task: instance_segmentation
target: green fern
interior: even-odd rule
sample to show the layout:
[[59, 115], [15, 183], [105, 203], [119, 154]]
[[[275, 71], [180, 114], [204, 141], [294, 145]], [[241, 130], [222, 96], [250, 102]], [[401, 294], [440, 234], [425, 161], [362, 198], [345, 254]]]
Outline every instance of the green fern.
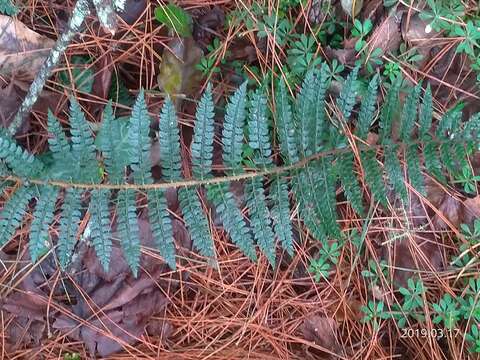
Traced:
[[117, 195], [116, 203], [117, 213], [117, 223], [118, 221], [117, 229], [121, 245], [123, 249], [126, 262], [130, 267], [134, 276], [137, 276], [140, 263], [140, 257], [141, 253], [139, 231], [139, 227], [137, 219], [135, 200], [136, 192], [129, 190], [120, 190]]
[[93, 190], [91, 195], [90, 208], [90, 214], [91, 216], [90, 221], [91, 241], [102, 266], [105, 272], [108, 272], [112, 250], [112, 240], [110, 218], [109, 203], [110, 191], [101, 189], [99, 190]]
[[61, 218], [59, 226], [58, 251], [58, 255], [61, 267], [64, 271], [69, 264], [74, 249], [81, 216], [81, 197], [82, 193], [77, 189], [71, 188], [66, 190], [61, 214]]
[[366, 95], [362, 100], [355, 133], [361, 140], [366, 140], [371, 126], [374, 119], [374, 115], [376, 111], [376, 106], [378, 90], [379, 80], [379, 76], [380, 75], [376, 74], [369, 83]]
[[29, 202], [33, 196], [33, 189], [27, 186], [23, 186], [17, 189], [6, 203], [0, 213], [0, 246], [3, 246], [14, 234], [16, 230], [21, 224], [26, 211], [25, 210]]
[[[325, 244], [332, 238], [343, 238], [337, 211], [337, 186], [341, 185], [344, 195], [358, 214], [364, 215], [363, 189], [369, 189], [375, 201], [387, 208], [387, 183], [389, 197], [397, 196], [406, 201], [405, 173], [414, 191], [425, 194], [424, 173], [446, 182], [445, 173], [453, 174], [468, 163], [468, 158], [477, 151], [480, 132], [480, 114], [463, 123], [460, 106], [448, 111], [432, 130], [433, 107], [431, 90], [428, 85], [420, 102], [420, 84], [408, 94], [404, 106], [400, 108], [399, 95], [402, 82], [400, 76], [387, 91], [385, 103], [379, 110], [376, 106], [380, 82], [378, 76], [373, 77], [361, 102], [357, 120], [354, 124], [358, 84], [358, 67], [350, 73], [336, 102], [339, 113], [325, 103], [330, 84], [330, 76], [326, 65], [308, 72], [296, 97], [291, 96], [283, 79], [276, 88], [272, 111], [274, 122], [270, 122], [269, 102], [261, 87], [248, 96], [247, 83], [242, 84], [228, 100], [221, 139], [224, 170], [222, 179], [213, 179], [214, 107], [211, 84], [207, 88], [197, 107], [191, 151], [191, 172], [182, 157], [179, 126], [173, 102], [167, 97], [161, 110], [158, 137], [163, 184], [155, 188], [150, 156], [154, 139], [150, 132], [150, 118], [144, 97], [144, 91], [140, 91], [128, 120], [115, 119], [111, 102], [106, 106], [101, 127], [95, 140], [79, 104], [71, 99], [68, 133], [52, 114], [48, 114], [49, 152], [37, 157], [24, 150], [4, 131], [0, 131], [0, 176], [8, 180], [4, 185], [18, 187], [6, 201], [0, 214], [0, 240], [2, 245], [15, 235], [33, 196], [37, 195], [30, 228], [30, 255], [35, 262], [51, 247], [50, 228], [58, 225], [57, 252], [62, 269], [66, 270], [75, 249], [80, 223], [88, 204], [90, 239], [104, 270], [108, 272], [112, 251], [112, 224], [116, 224], [116, 231], [126, 259], [134, 274], [138, 274], [141, 256], [140, 230], [137, 215], [137, 197], [145, 201], [150, 225], [157, 248], [167, 264], [175, 270], [175, 244], [165, 187], [171, 185], [177, 188], [181, 214], [192, 239], [193, 246], [212, 266], [216, 264], [209, 209], [215, 212], [233, 243], [252, 261], [257, 260], [256, 243], [271, 265], [275, 266], [277, 241], [292, 257], [295, 253], [291, 208], [295, 208], [312, 238]], [[244, 186], [246, 205], [245, 212], [231, 190], [231, 180], [240, 178]], [[242, 169], [242, 149], [246, 139], [253, 152], [252, 159], [255, 169]], [[63, 197], [58, 224], [53, 221], [58, 194]], [[368, 135], [378, 130], [380, 143], [373, 145], [366, 142]], [[182, 170], [193, 175], [194, 184], [183, 183]], [[399, 140], [395, 139], [394, 124], [399, 118]], [[274, 152], [277, 136], [281, 159]], [[414, 130], [418, 119], [418, 139]], [[104, 182], [105, 189], [95, 186]], [[349, 129], [356, 129], [352, 138]]]
[[281, 78], [276, 93], [275, 100], [276, 112], [275, 112], [277, 124], [276, 125], [280, 146], [281, 152], [287, 163], [296, 163], [299, 159], [299, 152], [296, 141], [296, 133], [295, 124], [293, 118], [292, 107], [285, 82]]
[[48, 187], [44, 187], [39, 190], [38, 197], [30, 229], [29, 251], [32, 262], [36, 262], [38, 258], [42, 256], [47, 251], [50, 246], [49, 235], [49, 228], [54, 216], [55, 205], [58, 193], [57, 188]]
[[233, 173], [234, 173], [241, 169], [242, 153], [243, 137], [243, 132], [246, 116], [247, 84], [245, 81], [239, 88], [231, 98], [229, 103], [227, 104], [225, 117], [223, 125], [222, 137], [223, 151], [223, 162], [227, 170], [228, 169]]
[[191, 147], [192, 159], [192, 168], [193, 176], [198, 179], [204, 179], [211, 176], [211, 172], [213, 153], [214, 121], [214, 107], [211, 84], [209, 84], [198, 105], [195, 119], [196, 119], [194, 135]]

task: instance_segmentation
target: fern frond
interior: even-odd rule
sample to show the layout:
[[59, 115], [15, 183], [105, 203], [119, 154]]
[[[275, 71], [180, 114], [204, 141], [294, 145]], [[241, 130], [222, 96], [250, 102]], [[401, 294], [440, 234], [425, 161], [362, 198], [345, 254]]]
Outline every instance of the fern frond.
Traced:
[[118, 224], [117, 228], [121, 245], [123, 249], [126, 261], [130, 267], [134, 276], [137, 276], [140, 263], [140, 257], [141, 253], [139, 231], [139, 227], [137, 219], [135, 199], [136, 195], [135, 191], [129, 190], [120, 190], [117, 195], [117, 218]]
[[65, 158], [65, 156], [71, 152], [71, 146], [67, 139], [66, 135], [57, 119], [49, 108], [48, 113], [48, 131], [50, 136], [48, 140], [50, 150], [52, 151], [55, 159], [63, 161]]
[[133, 171], [134, 182], [138, 184], [149, 184], [153, 183], [153, 180], [151, 172], [151, 161], [150, 155], [151, 141], [149, 134], [151, 119], [149, 115], [145, 101], [143, 88], [139, 93], [133, 107], [130, 119], [130, 125], [128, 131], [128, 139], [130, 145], [129, 162], [130, 166]]
[[317, 195], [320, 201], [316, 206], [319, 211], [318, 212], [321, 218], [325, 233], [336, 239], [340, 238], [341, 231], [337, 223], [336, 200], [336, 196], [335, 187], [337, 174], [335, 172], [335, 167], [332, 166], [332, 157], [326, 157], [318, 160], [314, 165], [314, 170], [311, 174], [316, 174], [315, 179], [311, 178], [311, 183], [316, 185], [311, 189], [319, 195]]
[[246, 116], [247, 82], [244, 82], [230, 98], [225, 111], [225, 117], [223, 125], [222, 137], [223, 153], [223, 160], [224, 166], [234, 172], [241, 170], [243, 134]]
[[36, 262], [38, 258], [46, 252], [49, 246], [49, 227], [53, 220], [54, 216], [55, 205], [58, 193], [57, 188], [46, 186], [40, 189], [38, 198], [33, 216], [33, 220], [31, 224], [30, 231], [29, 250], [32, 262]]
[[315, 111], [315, 115], [309, 121], [308, 131], [309, 139], [309, 145], [307, 151], [308, 154], [313, 154], [320, 151], [320, 146], [322, 142], [326, 127], [325, 114], [326, 116], [325, 103], [326, 93], [330, 85], [330, 71], [329, 66], [323, 62], [316, 80]]
[[387, 141], [391, 138], [393, 121], [398, 111], [399, 103], [399, 93], [401, 85], [403, 80], [400, 74], [393, 82], [390, 88], [384, 103], [380, 114], [379, 131], [380, 138], [381, 142]]
[[344, 121], [348, 122], [352, 111], [354, 106], [356, 102], [356, 98], [358, 87], [357, 80], [359, 69], [358, 64], [349, 74], [346, 79], [343, 85], [342, 89], [338, 98], [337, 99], [337, 105], [342, 115]]
[[267, 112], [267, 99], [259, 88], [253, 95], [250, 104], [248, 118], [248, 132], [249, 146], [258, 152], [254, 158], [254, 161], [257, 166], [269, 166], [272, 162], [271, 156], [272, 154], [272, 149], [269, 134]]
[[39, 174], [43, 168], [43, 163], [25, 150], [24, 150], [9, 136], [2, 132], [0, 132], [0, 160], [2, 160], [15, 175], [23, 177], [28, 177]]
[[276, 236], [282, 246], [291, 257], [294, 253], [292, 226], [290, 218], [289, 198], [288, 187], [286, 179], [280, 176], [275, 176], [269, 188], [269, 201], [271, 204], [271, 214], [273, 222], [273, 228]]
[[147, 191], [149, 221], [151, 225], [152, 233], [157, 247], [167, 263], [172, 270], [176, 270], [175, 255], [175, 245], [173, 235], [172, 223], [167, 208], [167, 201], [165, 195], [165, 191], [161, 190], [154, 190], [156, 189]]
[[290, 101], [290, 97], [288, 93], [286, 85], [283, 79], [280, 79], [275, 96], [275, 103], [276, 127], [278, 135], [280, 147], [280, 150], [284, 158], [287, 163], [296, 163], [299, 159], [299, 153], [296, 141], [297, 136]]
[[257, 259], [256, 253], [251, 234], [242, 214], [237, 205], [233, 195], [228, 188], [228, 184], [214, 184], [207, 187], [207, 194], [209, 201], [213, 203], [225, 229], [236, 246], [251, 260], [255, 262]]
[[422, 195], [426, 196], [426, 194], [423, 177], [420, 166], [420, 160], [418, 154], [418, 146], [415, 144], [410, 144], [406, 149], [405, 157], [407, 165], [409, 178], [413, 188], [417, 191]]
[[174, 105], [170, 97], [167, 97], [162, 108], [160, 117], [159, 132], [160, 155], [162, 170], [162, 175], [166, 180], [171, 181], [176, 180], [181, 178], [181, 167], [180, 142], [179, 127]]
[[360, 110], [356, 127], [355, 133], [359, 139], [366, 140], [372, 123], [375, 117], [377, 98], [379, 82], [379, 76], [380, 75], [376, 74], [369, 83], [367, 90], [366, 96], [362, 100]]
[[314, 238], [322, 242], [327, 242], [327, 236], [321, 223], [320, 217], [317, 216], [316, 207], [317, 200], [314, 195], [316, 193], [307, 186], [311, 185], [308, 183], [305, 169], [304, 169], [297, 172], [291, 181], [293, 186], [293, 190], [298, 206], [299, 216], [305, 225], [312, 234]]
[[446, 112], [442, 117], [439, 122], [436, 131], [436, 137], [439, 139], [449, 139], [459, 128], [460, 123], [462, 114], [458, 107], [454, 107]]
[[298, 138], [297, 143], [301, 153], [305, 157], [310, 155], [309, 148], [311, 134], [310, 132], [312, 128], [310, 124], [315, 117], [316, 107], [315, 98], [317, 94], [316, 89], [316, 83], [315, 69], [311, 69], [306, 74], [301, 87], [300, 91], [297, 96], [296, 105], [296, 125]]
[[262, 180], [257, 177], [246, 182], [245, 191], [247, 198], [247, 206], [249, 210], [250, 222], [254, 237], [261, 251], [266, 256], [273, 269], [275, 266], [275, 247], [274, 234], [271, 225], [271, 220], [268, 208], [267, 207]]
[[421, 88], [421, 84], [418, 84], [408, 95], [405, 101], [400, 121], [401, 126], [400, 131], [400, 139], [406, 143], [410, 141], [411, 135], [415, 125], [415, 121], [417, 116], [417, 111], [420, 95]]
[[445, 178], [442, 172], [442, 165], [440, 162], [438, 152], [438, 147], [436, 143], [432, 139], [429, 135], [425, 135], [422, 137], [423, 147], [423, 152], [425, 167], [427, 171], [441, 182], [445, 182]]
[[2, 246], [12, 238], [17, 228], [19, 227], [26, 212], [26, 208], [33, 195], [32, 187], [22, 186], [14, 192], [12, 196], [7, 200], [0, 214], [0, 246]]
[[108, 190], [100, 189], [92, 190], [90, 205], [90, 218], [91, 240], [97, 256], [105, 272], [108, 273], [112, 250], [112, 239], [110, 218], [109, 203], [110, 193]]
[[361, 217], [364, 213], [364, 208], [362, 198], [362, 191], [355, 175], [354, 166], [354, 156], [351, 152], [347, 152], [338, 157], [336, 164], [336, 172], [343, 186], [344, 192], [347, 199], [350, 203], [352, 207]]
[[[408, 200], [408, 196], [404, 181], [404, 177], [400, 161], [398, 157], [398, 145], [390, 142], [384, 149], [384, 161], [385, 169], [389, 183], [389, 185], [393, 188], [395, 192], [405, 204]], [[417, 168], [419, 165], [417, 162]]]
[[426, 90], [423, 99], [419, 114], [419, 134], [421, 139], [425, 138], [429, 133], [432, 124], [433, 110], [433, 104], [431, 88], [430, 84], [427, 84]]
[[79, 172], [74, 175], [78, 176], [78, 180], [84, 182], [98, 182], [99, 176], [98, 166], [96, 160], [96, 154], [93, 136], [84, 114], [79, 104], [74, 97], [70, 97], [70, 117], [69, 115], [72, 147], [72, 154], [75, 161], [74, 165], [77, 171]]
[[182, 188], [178, 190], [178, 196], [180, 205], [185, 223], [191, 235], [194, 248], [198, 250], [201, 255], [211, 259], [215, 259], [215, 253], [209, 226], [209, 221], [206, 215], [195, 188]]
[[442, 142], [440, 145], [439, 150], [441, 163], [442, 163], [450, 174], [455, 174], [457, 170], [457, 164], [455, 160], [455, 158], [451, 152], [452, 147], [450, 143], [446, 142]]
[[81, 215], [81, 196], [82, 192], [74, 188], [70, 188], [65, 191], [64, 203], [62, 207], [59, 227], [58, 250], [58, 255], [61, 268], [65, 270], [69, 264], [76, 242], [76, 237], [79, 226]]
[[111, 100], [106, 106], [104, 110], [102, 123], [100, 131], [97, 137], [99, 141], [98, 147], [103, 155], [106, 169], [108, 174], [109, 182], [115, 184], [119, 184], [123, 182], [125, 175], [125, 169], [129, 162], [130, 145], [129, 144], [127, 122], [123, 122], [114, 118]]
[[378, 201], [387, 208], [388, 203], [386, 197], [386, 193], [385, 184], [383, 178], [382, 170], [379, 165], [377, 161], [376, 154], [376, 150], [368, 150], [360, 153], [360, 157], [364, 171], [365, 175], [365, 179], [376, 201]]
[[213, 150], [214, 126], [214, 107], [211, 84], [209, 84], [198, 105], [195, 118], [195, 125], [193, 139], [191, 147], [192, 163], [192, 170], [194, 178], [199, 179], [204, 179], [210, 176], [212, 164]]

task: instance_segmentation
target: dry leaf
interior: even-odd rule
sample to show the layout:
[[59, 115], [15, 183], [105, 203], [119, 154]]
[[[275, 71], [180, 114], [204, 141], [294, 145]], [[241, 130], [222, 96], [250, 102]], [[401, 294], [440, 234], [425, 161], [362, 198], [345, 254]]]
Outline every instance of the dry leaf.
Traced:
[[[338, 326], [334, 319], [322, 316], [315, 315], [306, 317], [301, 328], [305, 340], [310, 341], [326, 349], [331, 353], [338, 354], [339, 352], [339, 345], [336, 338], [336, 334], [338, 329]], [[329, 354], [329, 359], [335, 359], [333, 355]], [[327, 355], [329, 353], [324, 352], [323, 355]]]
[[357, 16], [360, 12], [362, 8], [363, 4], [363, 0], [341, 0], [341, 4], [342, 8], [349, 16], [353, 17]]
[[371, 53], [376, 49], [381, 49], [383, 54], [396, 51], [399, 47], [401, 42], [401, 37], [400, 24], [401, 16], [395, 13], [391, 15], [384, 19], [380, 25], [376, 27], [374, 31], [370, 37], [368, 43], [369, 52]]
[[19, 21], [7, 16], [0, 15], [0, 75], [8, 76], [12, 74], [25, 74], [33, 78], [45, 60], [54, 44], [54, 41], [33, 31]]

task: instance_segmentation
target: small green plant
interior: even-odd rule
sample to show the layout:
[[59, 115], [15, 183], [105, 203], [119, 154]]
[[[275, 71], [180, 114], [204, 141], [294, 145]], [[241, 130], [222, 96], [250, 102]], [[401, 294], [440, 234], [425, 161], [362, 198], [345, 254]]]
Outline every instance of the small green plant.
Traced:
[[399, 76], [400, 72], [400, 68], [397, 62], [389, 62], [387, 63], [386, 63], [384, 68], [383, 75], [385, 75], [390, 81], [391, 82], [395, 81], [395, 79]]
[[465, 334], [465, 338], [471, 345], [469, 350], [473, 353], [480, 353], [480, 332], [479, 328], [477, 324], [472, 324], [472, 325], [469, 332]]
[[91, 66], [91, 59], [87, 56], [73, 56], [69, 64], [70, 68], [70, 71], [64, 70], [59, 73], [59, 82], [63, 85], [68, 88], [72, 88], [78, 91], [86, 93], [91, 93], [92, 91], [94, 80], [94, 72]]
[[353, 27], [351, 31], [352, 36], [357, 37], [358, 39], [355, 44], [355, 49], [358, 53], [362, 52], [366, 45], [366, 38], [373, 28], [373, 24], [371, 20], [367, 19], [362, 23], [360, 20], [356, 19], [354, 21]]
[[325, 257], [321, 256], [320, 257], [316, 259], [312, 258], [310, 261], [309, 272], [313, 274], [315, 282], [320, 282], [320, 280], [328, 278], [330, 270], [331, 270], [331, 265]]
[[477, 194], [477, 182], [480, 181], [480, 175], [474, 175], [470, 165], [466, 163], [462, 168], [460, 173], [456, 174], [453, 182], [456, 183], [463, 184], [463, 189], [466, 193], [471, 194]]
[[191, 25], [192, 21], [190, 15], [186, 11], [179, 7], [173, 4], [169, 4], [167, 5], [161, 5], [155, 8], [155, 17], [157, 21], [164, 25], [171, 30], [176, 34], [182, 37], [187, 37], [191, 36]]
[[292, 29], [292, 26], [289, 20], [280, 18], [275, 15], [267, 15], [263, 17], [263, 20], [258, 23], [258, 37], [263, 38], [267, 37], [273, 39], [277, 45], [281, 47], [285, 45], [289, 39], [289, 35]]
[[390, 313], [385, 310], [385, 305], [383, 301], [379, 301], [377, 302], [370, 300], [367, 306], [361, 306], [361, 310], [365, 316], [361, 319], [363, 323], [372, 323], [375, 331], [379, 329], [380, 324], [380, 320], [385, 319], [390, 319]]
[[453, 329], [460, 319], [461, 312], [459, 308], [458, 303], [450, 294], [446, 293], [439, 302], [432, 304], [433, 309], [436, 314], [432, 321], [434, 324], [438, 324], [442, 323], [448, 329]]
[[316, 49], [317, 45], [314, 36], [302, 34], [296, 37], [298, 39], [290, 43], [290, 48], [287, 53], [288, 53], [288, 62], [292, 71], [295, 75], [302, 76], [311, 68], [316, 67], [321, 63], [321, 59], [316, 56]]

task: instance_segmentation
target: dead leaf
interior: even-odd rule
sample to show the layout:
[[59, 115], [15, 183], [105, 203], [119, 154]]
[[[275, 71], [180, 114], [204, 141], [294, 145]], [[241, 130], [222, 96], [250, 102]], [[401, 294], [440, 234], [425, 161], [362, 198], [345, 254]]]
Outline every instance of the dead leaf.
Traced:
[[185, 95], [193, 95], [200, 83], [202, 76], [201, 72], [195, 67], [199, 62], [204, 52], [197, 46], [192, 38], [175, 38], [170, 41], [164, 51], [157, 78], [160, 89], [172, 96]]
[[120, 17], [128, 24], [131, 25], [135, 23], [143, 12], [145, 11], [147, 4], [147, 0], [126, 0], [125, 7], [125, 11], [119, 13]]
[[[338, 329], [338, 325], [334, 319], [327, 317], [315, 315], [305, 317], [301, 330], [306, 341], [310, 341], [318, 345], [335, 354], [339, 354], [340, 348], [336, 336]], [[335, 359], [338, 357], [324, 352], [323, 355], [329, 354], [329, 359]]]
[[34, 77], [48, 55], [55, 42], [48, 38], [33, 31], [19, 21], [7, 16], [0, 15], [0, 75], [9, 76], [12, 74], [27, 75], [32, 78]]
[[347, 14], [352, 17], [353, 17], [357, 16], [360, 12], [362, 8], [363, 4], [363, 0], [341, 0], [341, 4], [342, 8], [345, 12]]
[[210, 44], [218, 30], [224, 26], [225, 18], [225, 14], [223, 10], [218, 6], [213, 6], [213, 8], [209, 9], [203, 14], [194, 20], [193, 31], [193, 37], [200, 46], [205, 52], [208, 44]]
[[473, 223], [475, 219], [480, 219], [480, 196], [477, 195], [477, 196], [473, 198], [469, 198], [464, 201], [465, 213], [465, 217], [463, 223], [469, 224]]
[[376, 27], [374, 31], [370, 37], [368, 41], [368, 45], [369, 53], [373, 52], [376, 49], [381, 49], [383, 54], [394, 52], [399, 48], [401, 41], [401, 32], [400, 28], [401, 22], [401, 16], [398, 12], [390, 15], [382, 21], [380, 25]]

